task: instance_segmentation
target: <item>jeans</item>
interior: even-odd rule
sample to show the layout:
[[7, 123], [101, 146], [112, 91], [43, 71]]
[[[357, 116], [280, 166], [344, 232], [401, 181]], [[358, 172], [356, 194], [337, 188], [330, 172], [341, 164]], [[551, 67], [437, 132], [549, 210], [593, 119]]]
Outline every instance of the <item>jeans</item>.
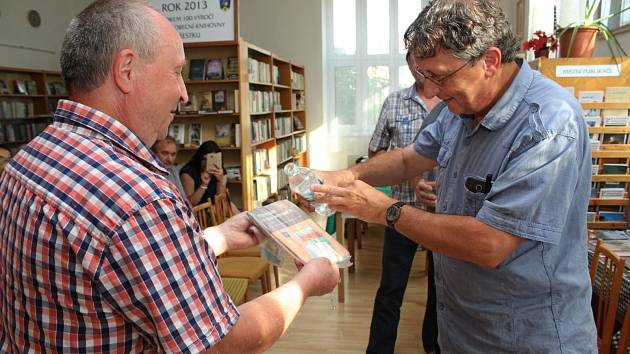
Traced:
[[[400, 317], [400, 310], [409, 277], [410, 271], [417, 248], [417, 244], [391, 228], [387, 228], [385, 232], [382, 260], [382, 271], [380, 285], [375, 298], [368, 346], [366, 352], [370, 354], [375, 353], [382, 354], [394, 352], [397, 330]], [[432, 261], [431, 266], [428, 270], [430, 276], [427, 305], [422, 335], [425, 351], [437, 351], [437, 327], [435, 293], [435, 285], [433, 281]]]

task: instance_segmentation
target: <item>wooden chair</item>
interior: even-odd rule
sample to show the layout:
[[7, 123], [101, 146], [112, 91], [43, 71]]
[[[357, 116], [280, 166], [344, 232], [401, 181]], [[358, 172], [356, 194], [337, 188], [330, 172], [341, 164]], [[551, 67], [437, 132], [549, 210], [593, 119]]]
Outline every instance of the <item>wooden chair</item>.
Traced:
[[195, 217], [201, 228], [202, 229], [212, 226], [218, 225], [216, 216], [214, 208], [211, 201], [208, 201], [193, 207], [192, 210]]
[[224, 288], [234, 303], [237, 306], [242, 304], [247, 301], [248, 301], [247, 296], [249, 282], [248, 279], [238, 278], [233, 278], [223, 277], [222, 280]]
[[[590, 271], [591, 283], [593, 287], [593, 307], [595, 320], [597, 329], [598, 347], [600, 354], [609, 354], [611, 347], [611, 343], [615, 325], [617, 309], [623, 277], [624, 267], [624, 260], [613, 252], [603, 244], [601, 240], [598, 240], [595, 249], [591, 264]], [[599, 287], [596, 287], [596, 279], [599, 279]], [[603, 262], [600, 264], [600, 257]]]

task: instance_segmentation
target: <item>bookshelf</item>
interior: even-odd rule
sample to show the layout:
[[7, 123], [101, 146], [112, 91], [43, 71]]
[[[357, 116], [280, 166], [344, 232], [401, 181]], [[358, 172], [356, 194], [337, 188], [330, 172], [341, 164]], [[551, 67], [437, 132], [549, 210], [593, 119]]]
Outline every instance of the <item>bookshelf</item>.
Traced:
[[47, 126], [52, 120], [52, 114], [56, 108], [58, 100], [66, 97], [67, 93], [60, 74], [57, 72], [19, 68], [0, 67], [0, 147], [8, 148], [14, 152], [22, 145], [27, 143]]
[[[578, 66], [584, 68], [596, 68], [601, 65], [615, 65], [614, 59], [607, 57], [596, 57], [592, 58], [562, 58], [556, 59], [540, 58], [530, 63], [535, 68], [564, 87], [573, 88], [576, 98], [583, 100], [589, 97], [598, 102], [581, 102], [589, 129], [592, 151], [593, 172], [587, 224], [590, 229], [628, 229], [629, 209], [628, 186], [630, 182], [630, 141], [628, 137], [630, 133], [630, 122], [628, 118], [630, 107], [630, 57], [618, 58], [621, 74], [617, 76], [577, 77], [557, 77], [558, 66]], [[603, 99], [596, 97], [603, 94]]]
[[[182, 164], [188, 161], [197, 148], [192, 137], [200, 126], [201, 141], [214, 140], [222, 147], [225, 168], [240, 170], [240, 178], [228, 178], [228, 187], [234, 203], [243, 210], [250, 210], [272, 197], [279, 198], [288, 197], [288, 184], [281, 171], [286, 163], [295, 162], [303, 166], [308, 165], [306, 149], [306, 112], [304, 102], [305, 89], [304, 82], [304, 67], [240, 38], [236, 41], [222, 42], [192, 43], [184, 44], [188, 64], [182, 71], [191, 102], [180, 109], [169, 129], [169, 134], [177, 133], [182, 139], [176, 163]], [[205, 75], [199, 75], [200, 68], [190, 68], [205, 59], [220, 59], [223, 66], [223, 78], [211, 80]], [[224, 91], [228, 103], [224, 109], [199, 110], [209, 95], [214, 98], [216, 91]], [[229, 127], [228, 137], [221, 137], [221, 130], [225, 131]], [[195, 76], [193, 81], [190, 76], [191, 71]]]

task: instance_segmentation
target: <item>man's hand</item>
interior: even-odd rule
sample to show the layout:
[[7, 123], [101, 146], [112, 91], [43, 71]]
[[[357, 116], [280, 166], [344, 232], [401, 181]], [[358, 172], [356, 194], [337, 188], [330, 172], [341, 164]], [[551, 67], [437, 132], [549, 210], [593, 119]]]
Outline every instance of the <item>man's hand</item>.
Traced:
[[257, 245], [264, 239], [264, 234], [249, 221], [246, 213], [242, 212], [230, 218], [220, 225], [208, 228], [203, 231], [203, 237], [211, 246], [217, 256], [229, 250], [236, 250], [251, 247]]
[[415, 183], [414, 188], [417, 200], [426, 206], [435, 208], [436, 206], [437, 197], [435, 193], [435, 185], [436, 185], [435, 181], [427, 181], [421, 178]]
[[315, 198], [316, 202], [321, 203], [326, 203], [334, 210], [350, 214], [358, 218], [367, 222], [385, 224], [385, 212], [388, 207], [396, 201], [362, 181], [357, 180], [343, 186], [319, 185], [312, 186], [312, 190], [316, 193]]
[[310, 296], [320, 296], [331, 292], [339, 282], [340, 280], [339, 270], [337, 266], [331, 263], [329, 259], [321, 257], [313, 259], [301, 267], [301, 265], [297, 263], [299, 271], [294, 280], [301, 284], [307, 297]]
[[[346, 170], [332, 171], [328, 171], [312, 170], [317, 178], [325, 185], [342, 186], [346, 185], [351, 182], [355, 180], [354, 174], [350, 170]], [[298, 196], [297, 197], [298, 204], [305, 209], [312, 212], [314, 211], [314, 207], [312, 203], [306, 200], [301, 196], [295, 192], [294, 197]]]

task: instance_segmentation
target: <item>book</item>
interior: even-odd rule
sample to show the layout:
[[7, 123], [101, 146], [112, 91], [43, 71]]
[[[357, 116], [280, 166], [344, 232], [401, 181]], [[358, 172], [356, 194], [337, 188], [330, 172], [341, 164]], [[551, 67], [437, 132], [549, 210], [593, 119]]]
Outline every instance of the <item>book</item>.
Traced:
[[199, 146], [201, 145], [202, 137], [202, 129], [201, 124], [196, 123], [192, 123], [189, 128], [189, 144], [192, 146]]
[[625, 221], [625, 213], [623, 212], [616, 212], [600, 211], [599, 214], [599, 219], [600, 221], [609, 222], [621, 222]]
[[218, 122], [215, 126], [215, 137], [214, 141], [220, 146], [227, 146], [231, 145], [232, 141], [231, 134], [231, 124], [229, 123], [222, 124]]
[[596, 127], [601, 125], [601, 117], [597, 116], [584, 116], [585, 121], [588, 127]]
[[630, 240], [630, 236], [627, 231], [621, 230], [591, 230], [592, 233], [598, 238], [604, 240]]
[[218, 58], [209, 59], [206, 64], [206, 72], [205, 76], [206, 80], [220, 80], [224, 77], [222, 60]]
[[5, 80], [0, 80], [0, 94], [10, 94], [11, 92]]
[[174, 138], [176, 141], [178, 145], [184, 145], [185, 141], [184, 136], [185, 131], [185, 127], [184, 124], [171, 124], [169, 127], [168, 135]]
[[592, 91], [580, 91], [579, 94], [579, 102], [582, 103], [592, 103], [603, 102], [604, 98], [604, 91], [596, 90]]
[[623, 115], [619, 116], [609, 115], [610, 116], [605, 116], [603, 120], [604, 122], [604, 126], [627, 126], [629, 117], [627, 115], [623, 116]]
[[238, 79], [238, 57], [234, 56], [229, 56], [227, 59], [227, 69], [225, 72], [226, 79], [235, 80], [233, 79]]
[[26, 81], [25, 81], [27, 92], [30, 95], [38, 95], [37, 82], [33, 80], [28, 80]]
[[26, 84], [24, 80], [14, 80], [14, 92], [17, 94], [22, 94], [27, 95], [28, 93], [26, 88]]
[[606, 87], [605, 102], [630, 102], [630, 87], [626, 86], [619, 87]]
[[[351, 265], [351, 257], [347, 249], [328, 234], [302, 210], [294, 204], [287, 200], [281, 200], [262, 207], [257, 208], [247, 213], [250, 220], [271, 240], [294, 258], [305, 264], [313, 258], [325, 257], [342, 269]], [[261, 254], [274, 264], [281, 264], [281, 252], [271, 252], [269, 247], [262, 247]]]
[[216, 111], [223, 111], [227, 110], [226, 95], [226, 91], [224, 90], [215, 90], [217, 91], [213, 91], [213, 110]]
[[189, 80], [192, 81], [204, 80], [205, 66], [206, 60], [204, 59], [192, 59], [190, 60], [189, 71]]
[[295, 130], [303, 130], [304, 128], [304, 126], [298, 116], [293, 116], [293, 121], [295, 126]]
[[211, 90], [206, 92], [195, 92], [197, 93], [193, 94], [197, 96], [196, 100], [198, 112], [201, 113], [209, 113], [213, 111], [213, 101], [212, 94]]
[[626, 164], [604, 163], [602, 166], [601, 174], [609, 174], [624, 175], [626, 174], [628, 169], [628, 165]]

